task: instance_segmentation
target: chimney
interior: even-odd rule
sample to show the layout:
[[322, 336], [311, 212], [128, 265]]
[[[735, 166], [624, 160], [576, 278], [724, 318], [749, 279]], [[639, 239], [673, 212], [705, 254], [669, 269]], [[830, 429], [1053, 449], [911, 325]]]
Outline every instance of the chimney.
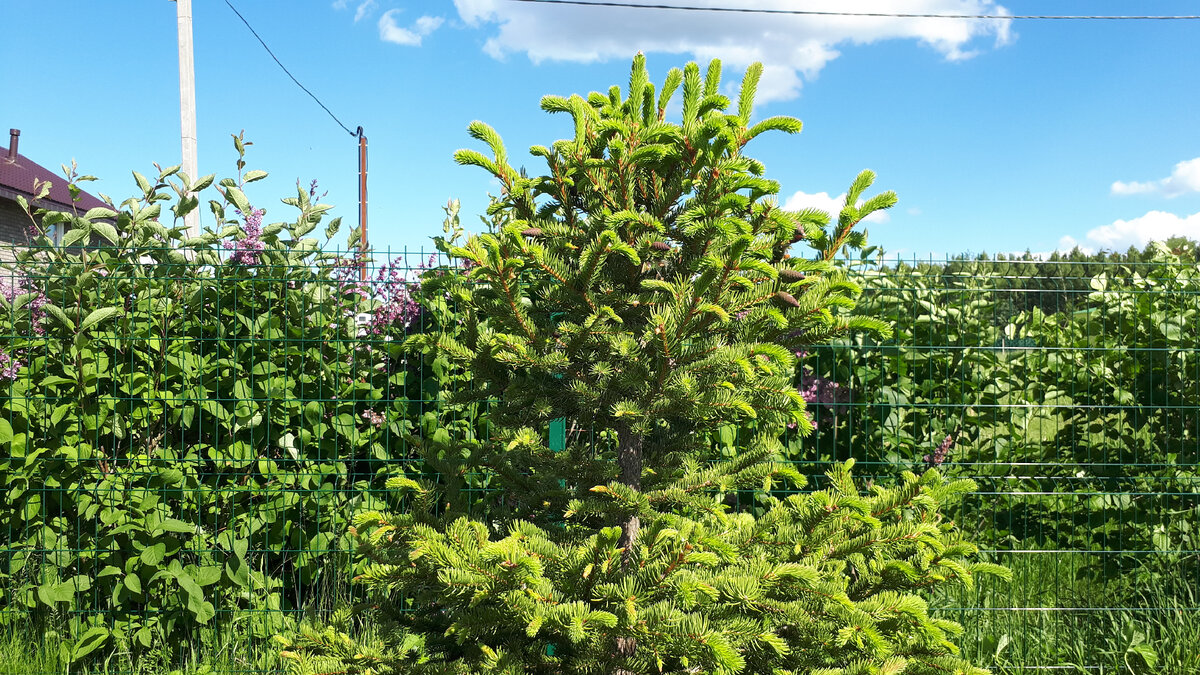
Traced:
[[10, 131], [10, 142], [8, 152], [7, 161], [11, 163], [17, 162], [18, 156], [18, 149], [20, 130], [13, 128]]

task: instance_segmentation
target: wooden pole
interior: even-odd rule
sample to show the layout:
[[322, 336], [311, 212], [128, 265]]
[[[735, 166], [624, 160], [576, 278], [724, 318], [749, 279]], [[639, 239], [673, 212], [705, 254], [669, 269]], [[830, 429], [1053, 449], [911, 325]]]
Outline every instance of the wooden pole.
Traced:
[[[198, 170], [195, 82], [192, 32], [192, 17], [191, 0], [176, 0], [177, 10], [180, 86], [180, 99], [182, 170], [193, 182], [199, 177]], [[199, 237], [199, 209], [194, 209], [184, 217], [188, 237]]]

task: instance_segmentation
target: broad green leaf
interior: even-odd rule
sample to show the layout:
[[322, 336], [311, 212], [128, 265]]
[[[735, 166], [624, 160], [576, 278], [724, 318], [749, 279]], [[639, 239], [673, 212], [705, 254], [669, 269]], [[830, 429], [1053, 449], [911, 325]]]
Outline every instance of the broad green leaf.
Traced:
[[316, 401], [309, 401], [304, 408], [304, 416], [307, 422], [311, 425], [319, 424], [322, 420], [323, 416], [323, 409], [320, 403]]
[[220, 579], [222, 571], [221, 567], [217, 566], [201, 566], [199, 567], [189, 566], [185, 569], [200, 587], [211, 585], [217, 583]]
[[249, 215], [252, 209], [249, 201], [241, 190], [236, 187], [225, 187], [225, 193], [230, 202], [245, 216]]
[[187, 534], [194, 534], [196, 530], [195, 526], [173, 518], [166, 518], [158, 525], [158, 531]]
[[62, 238], [61, 245], [65, 248], [69, 248], [78, 245], [87, 246], [89, 243], [90, 228], [86, 227], [78, 226], [68, 230]]
[[91, 225], [91, 229], [105, 238], [110, 243], [115, 245], [118, 244], [120, 238], [117, 230], [113, 225], [102, 222], [96, 222]]
[[71, 658], [72, 661], [79, 661], [103, 646], [111, 634], [108, 628], [99, 626], [95, 626], [88, 630], [81, 636], [72, 649]]
[[[106, 207], [96, 207], [89, 209], [85, 214], [83, 218], [90, 221], [100, 219], [109, 219], [116, 218], [119, 214], [115, 211]], [[97, 223], [93, 223], [94, 228]]]
[[84, 332], [90, 328], [103, 321], [110, 318], [124, 314], [124, 309], [117, 307], [104, 307], [94, 310], [85, 317], [80, 326], [79, 331]]
[[198, 192], [207, 188], [214, 182], [215, 176], [213, 173], [196, 179], [189, 187], [189, 191], [194, 192]]
[[142, 550], [140, 557], [143, 563], [153, 567], [159, 565], [165, 557], [166, 547], [164, 543], [159, 542], [151, 545]]
[[153, 633], [149, 627], [144, 627], [134, 632], [134, 640], [144, 648], [147, 648], [151, 647], [153, 639]]
[[56, 602], [70, 602], [74, 596], [73, 589], [68, 585], [60, 583], [50, 582], [38, 586], [37, 591], [38, 599], [47, 606], [54, 607]]
[[247, 587], [250, 582], [249, 569], [246, 563], [238, 558], [232, 558], [226, 562], [225, 572], [230, 581], [236, 585], [243, 588]]
[[133, 175], [138, 186], [144, 194], [149, 194], [152, 190], [152, 185], [147, 178], [138, 172], [134, 170]]
[[201, 624], [206, 624], [215, 616], [216, 612], [213, 603], [203, 600], [198, 600], [193, 596], [189, 595], [188, 602], [188, 608], [193, 614], [196, 621]]

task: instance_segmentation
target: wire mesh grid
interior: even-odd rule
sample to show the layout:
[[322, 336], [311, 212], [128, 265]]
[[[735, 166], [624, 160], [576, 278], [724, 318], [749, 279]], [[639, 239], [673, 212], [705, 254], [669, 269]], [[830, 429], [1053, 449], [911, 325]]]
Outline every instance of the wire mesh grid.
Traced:
[[[4, 318], [0, 386], [7, 390], [0, 430], [0, 486], [5, 492], [0, 560], [0, 623], [14, 645], [39, 643], [46, 663], [27, 672], [56, 672], [62, 663], [86, 663], [89, 630], [132, 651], [143, 638], [157, 662], [210, 661], [226, 673], [276, 669], [269, 637], [303, 614], [358, 600], [348, 528], [356, 511], [401, 507], [382, 485], [397, 470], [420, 470], [409, 447], [447, 395], [446, 364], [407, 357], [399, 346], [405, 335], [430, 328], [410, 286], [422, 273], [452, 273], [436, 253], [401, 251], [366, 257], [332, 251], [297, 265], [264, 253], [255, 265], [229, 264], [222, 264], [51, 264], [3, 269]], [[829, 461], [854, 457], [861, 479], [886, 483], [903, 471], [935, 466], [980, 486], [954, 515], [989, 558], [1013, 568], [1014, 579], [934, 599], [942, 614], [964, 624], [963, 652], [999, 671], [1068, 668], [1117, 673], [1138, 644], [1156, 644], [1200, 625], [1197, 466], [1200, 461], [1200, 373], [1195, 330], [1200, 274], [1193, 265], [958, 261], [897, 262], [856, 271], [867, 290], [857, 311], [889, 320], [897, 332], [889, 341], [855, 340], [812, 348], [797, 379], [817, 424], [816, 434], [786, 444], [806, 473], [819, 474]], [[102, 672], [145, 671], [134, 660], [109, 659]]]
[[[862, 470], [883, 482], [902, 470], [938, 465], [952, 475], [974, 479], [980, 488], [954, 514], [988, 558], [1012, 568], [1012, 583], [987, 582], [978, 590], [938, 599], [943, 612], [964, 624], [963, 652], [998, 670], [1061, 669], [1100, 672], [1152, 672], [1152, 664], [1136, 654], [1142, 644], [1158, 651], [1194, 649], [1200, 618], [1196, 592], [1200, 578], [1196, 533], [1200, 418], [1200, 376], [1195, 325], [1200, 296], [1196, 265], [1184, 262], [1104, 263], [957, 260], [940, 263], [897, 262], [862, 274], [868, 291], [857, 311], [886, 318], [896, 327], [895, 339], [880, 344], [859, 341], [819, 348], [812, 375], [841, 383], [840, 396], [822, 400], [817, 436], [806, 440], [825, 457], [856, 457]], [[1200, 662], [1184, 657], [1188, 670], [1200, 668]]]

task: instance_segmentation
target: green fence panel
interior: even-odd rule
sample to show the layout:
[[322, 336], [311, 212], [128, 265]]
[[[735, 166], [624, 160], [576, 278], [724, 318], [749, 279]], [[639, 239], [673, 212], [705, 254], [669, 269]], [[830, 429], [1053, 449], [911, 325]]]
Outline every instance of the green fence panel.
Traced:
[[[459, 383], [447, 364], [403, 354], [398, 345], [406, 335], [430, 328], [436, 314], [411, 306], [412, 285], [422, 273], [455, 273], [435, 254], [403, 251], [376, 254], [367, 262], [330, 251], [331, 269], [180, 265], [131, 269], [0, 267], [0, 393], [0, 491], [0, 646], [39, 644], [26, 672], [63, 672], [72, 656], [81, 656], [71, 672], [135, 672], [138, 663], [116, 657], [100, 664], [86, 660], [87, 642], [156, 645], [147, 658], [209, 660], [219, 672], [267, 672], [279, 666], [268, 638], [308, 612], [326, 613], [360, 597], [350, 578], [359, 565], [346, 532], [357, 509], [404, 507], [382, 484], [396, 470], [435, 472], [417, 464], [411, 443], [446, 443], [443, 432], [485, 439], [479, 408], [448, 415], [445, 398]], [[854, 457], [862, 479], [882, 483], [934, 465], [980, 485], [953, 515], [991, 559], [1013, 568], [1014, 580], [932, 599], [937, 611], [964, 624], [963, 651], [996, 672], [1200, 672], [1200, 327], [1200, 267], [1166, 256], [1157, 262], [901, 261], [853, 269], [867, 290], [857, 311], [889, 319], [897, 334], [885, 343], [859, 339], [816, 347], [803, 356], [797, 378], [818, 430], [807, 438], [784, 436], [791, 461], [816, 480], [831, 461]], [[552, 450], [592, 437], [560, 417], [545, 428]], [[80, 284], [95, 284], [114, 312], [96, 318], [79, 305]], [[492, 497], [483, 475], [472, 488], [482, 509]]]

